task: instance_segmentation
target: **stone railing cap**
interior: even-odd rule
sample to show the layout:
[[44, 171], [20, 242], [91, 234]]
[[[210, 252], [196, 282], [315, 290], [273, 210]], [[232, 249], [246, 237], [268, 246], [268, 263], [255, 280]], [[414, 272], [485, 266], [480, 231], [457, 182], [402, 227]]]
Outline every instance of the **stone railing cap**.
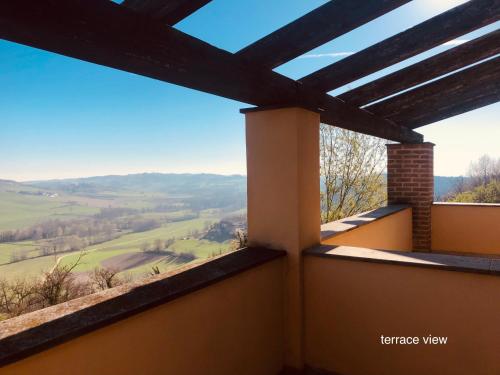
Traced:
[[451, 271], [470, 272], [500, 276], [500, 259], [475, 256], [468, 256], [434, 253], [430, 253], [384, 250], [347, 246], [322, 245], [305, 250], [304, 254], [310, 256], [317, 256], [325, 258], [390, 264], [404, 266], [422, 267], [427, 268]]
[[390, 205], [349, 217], [321, 225], [321, 240], [323, 241], [357, 228], [364, 225], [371, 223], [406, 209], [411, 208], [411, 205], [403, 204], [397, 205]]

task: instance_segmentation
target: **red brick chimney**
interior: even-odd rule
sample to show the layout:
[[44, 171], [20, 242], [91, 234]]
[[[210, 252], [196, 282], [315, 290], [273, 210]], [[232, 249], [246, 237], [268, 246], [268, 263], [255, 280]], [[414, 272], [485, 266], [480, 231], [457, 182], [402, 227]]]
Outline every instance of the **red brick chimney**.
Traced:
[[434, 144], [427, 142], [419, 144], [391, 144], [387, 145], [387, 154], [388, 158], [387, 171], [388, 199], [388, 204], [399, 204], [404, 203], [412, 205], [413, 213], [413, 249], [417, 251], [430, 251], [431, 247], [431, 207], [433, 202], [434, 194], [433, 153]]

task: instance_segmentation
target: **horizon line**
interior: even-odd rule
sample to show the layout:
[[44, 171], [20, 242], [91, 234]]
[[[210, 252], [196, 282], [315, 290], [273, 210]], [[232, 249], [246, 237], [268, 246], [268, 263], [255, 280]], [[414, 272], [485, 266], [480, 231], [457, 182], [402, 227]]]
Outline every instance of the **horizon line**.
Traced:
[[[236, 176], [239, 177], [247, 177], [247, 174], [239, 173], [224, 173], [202, 172], [135, 172], [135, 173], [113, 174], [115, 173], [105, 174], [101, 174], [84, 176], [72, 177], [60, 177], [41, 179], [14, 179], [4, 178], [0, 177], [0, 181], [9, 182], [21, 183], [42, 182], [59, 181], [72, 180], [80, 180], [93, 178], [108, 177], [122, 177], [142, 175], [208, 175], [228, 177]], [[462, 175], [434, 175], [434, 177], [466, 178], [468, 176]]]
[[247, 177], [247, 174], [237, 173], [225, 173], [203, 172], [133, 172], [131, 173], [125, 173], [121, 174], [117, 173], [90, 175], [71, 177], [64, 177], [44, 178], [40, 179], [36, 178], [32, 179], [20, 179], [4, 178], [0, 176], [0, 181], [15, 182], [20, 183], [37, 182], [60, 181], [69, 180], [84, 179], [104, 177], [124, 177], [138, 175], [155, 175], [153, 174], [162, 175], [209, 175], [230, 177], [233, 176]]

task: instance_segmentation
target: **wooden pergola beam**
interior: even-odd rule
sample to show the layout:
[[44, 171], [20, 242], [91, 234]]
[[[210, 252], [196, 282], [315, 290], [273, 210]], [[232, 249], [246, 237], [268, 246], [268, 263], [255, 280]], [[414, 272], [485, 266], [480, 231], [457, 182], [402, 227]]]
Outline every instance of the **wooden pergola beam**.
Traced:
[[237, 54], [251, 62], [270, 69], [274, 68], [358, 27], [410, 1], [411, 0], [366, 0], [362, 1], [344, 0], [330, 1], [298, 19], [237, 52]]
[[375, 116], [368, 112], [346, 104], [340, 100], [312, 90], [290, 79], [270, 70], [254, 67], [229, 52], [219, 49], [166, 25], [107, 0], [27, 0], [20, 2], [0, 2], [0, 38], [118, 69], [259, 106], [279, 105], [300, 106], [320, 112], [324, 122], [348, 129], [402, 142], [422, 142], [422, 135]]
[[415, 128], [478, 108], [496, 102], [500, 100], [500, 57], [495, 57], [440, 79], [380, 102], [371, 105], [365, 108], [378, 115], [392, 120], [411, 128]]
[[443, 120], [486, 106], [496, 103], [500, 100], [499, 87], [491, 84], [484, 87], [477, 87], [477, 90], [473, 91], [470, 90], [455, 94], [451, 97], [453, 101], [443, 101], [443, 103], [436, 103], [436, 108], [432, 108], [432, 112], [422, 112], [411, 118], [409, 116], [406, 120], [407, 124], [413, 128], [417, 128]]
[[[396, 141], [402, 143], [423, 143], [423, 136], [419, 133], [417, 133], [406, 127], [389, 120], [383, 124], [369, 122], [370, 118], [377, 118], [371, 112], [364, 110], [354, 112], [351, 109], [347, 109], [346, 105], [339, 106], [340, 99], [327, 95], [324, 98], [322, 107], [325, 110], [320, 110], [321, 120], [322, 123], [335, 126], [385, 139]], [[343, 124], [356, 124], [354, 129], [352, 125], [348, 127]]]
[[347, 92], [337, 97], [353, 105], [361, 106], [386, 97], [462, 68], [500, 53], [500, 30], [496, 30], [485, 35], [417, 63]]
[[161, 21], [169, 25], [174, 25], [198, 10], [210, 2], [212, 0], [126, 0], [121, 4], [124, 6], [135, 11], [145, 14]]
[[443, 43], [499, 20], [500, 16], [500, 0], [471, 0], [463, 4], [436, 16], [409, 29], [317, 71], [299, 80], [304, 83], [322, 91], [327, 92], [416, 55]]
[[[285, 101], [295, 100], [295, 84], [284, 77], [266, 71], [254, 72], [249, 67], [235, 63], [234, 56], [226, 51], [219, 49], [155, 20], [107, 0], [26, 0], [22, 2], [0, 2], [0, 38], [8, 40], [83, 60], [198, 90], [257, 105], [264, 105], [278, 99], [273, 95], [283, 95]], [[256, 90], [262, 86], [264, 90]]]

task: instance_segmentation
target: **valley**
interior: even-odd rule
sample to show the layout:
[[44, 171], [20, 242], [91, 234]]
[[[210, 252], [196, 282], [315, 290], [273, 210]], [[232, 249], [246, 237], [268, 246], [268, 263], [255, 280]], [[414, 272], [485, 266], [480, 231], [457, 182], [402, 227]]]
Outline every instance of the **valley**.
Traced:
[[[152, 174], [109, 176], [67, 180], [41, 181], [22, 183], [0, 180], [0, 279], [15, 280], [21, 278], [35, 278], [52, 269], [57, 264], [71, 266], [83, 252], [83, 257], [73, 272], [79, 278], [85, 278], [97, 268], [103, 267], [115, 270], [121, 276], [132, 279], [148, 275], [154, 266], [161, 273], [193, 261], [206, 259], [234, 249], [234, 231], [244, 227], [246, 178], [240, 176]], [[221, 227], [229, 232], [225, 237], [214, 236], [212, 232], [220, 232]], [[228, 225], [218, 225], [222, 221]]]

